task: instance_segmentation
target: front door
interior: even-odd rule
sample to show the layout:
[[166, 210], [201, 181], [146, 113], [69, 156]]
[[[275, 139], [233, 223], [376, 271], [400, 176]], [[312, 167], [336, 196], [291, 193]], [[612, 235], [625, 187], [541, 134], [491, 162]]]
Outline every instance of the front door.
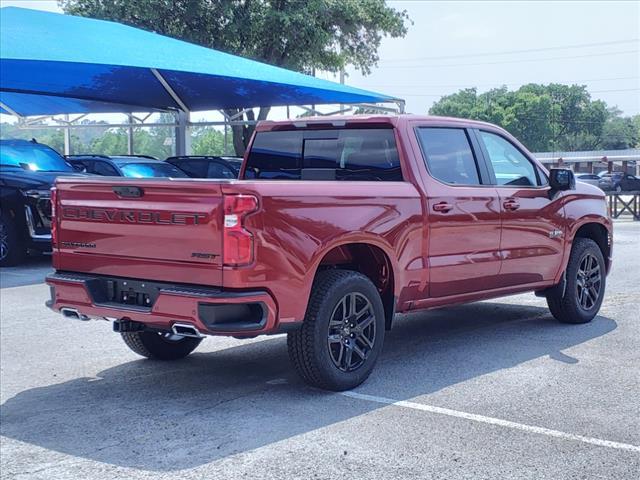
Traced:
[[500, 206], [498, 194], [494, 186], [490, 185], [486, 167], [478, 161], [471, 144], [475, 142], [465, 128], [418, 127], [416, 131], [428, 174], [426, 178], [427, 242], [427, 262], [429, 274], [429, 297], [444, 297], [497, 288], [500, 263], [499, 247], [500, 241]]
[[564, 235], [562, 201], [549, 199], [549, 187], [545, 174], [517, 147], [506, 138], [494, 132], [477, 130], [477, 137], [495, 182], [500, 201], [502, 224], [502, 233], [500, 247], [502, 262], [500, 273], [500, 282], [502, 286], [532, 283], [554, 279], [562, 262]]

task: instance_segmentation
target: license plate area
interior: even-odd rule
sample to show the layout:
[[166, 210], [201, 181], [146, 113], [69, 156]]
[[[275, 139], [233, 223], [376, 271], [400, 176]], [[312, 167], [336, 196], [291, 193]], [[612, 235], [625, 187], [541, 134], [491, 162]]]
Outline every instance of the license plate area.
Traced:
[[150, 310], [155, 303], [160, 292], [160, 286], [154, 282], [149, 282], [127, 279], [101, 278], [95, 278], [86, 282], [87, 287], [93, 299], [94, 303], [104, 305], [112, 305], [125, 306], [137, 309]]

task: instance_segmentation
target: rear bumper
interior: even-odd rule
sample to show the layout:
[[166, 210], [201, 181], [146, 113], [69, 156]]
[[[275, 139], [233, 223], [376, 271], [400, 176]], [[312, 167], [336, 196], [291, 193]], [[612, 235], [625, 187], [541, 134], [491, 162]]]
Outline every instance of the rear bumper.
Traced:
[[[261, 334], [278, 333], [276, 301], [265, 291], [227, 291], [215, 288], [171, 284], [149, 281], [65, 272], [56, 272], [46, 277], [46, 282], [51, 288], [51, 299], [45, 304], [57, 313], [62, 309], [75, 309], [81, 316], [95, 319], [126, 320], [143, 323], [147, 327], [160, 330], [170, 330], [175, 323], [193, 325], [203, 334], [214, 335], [253, 336]], [[149, 299], [150, 307], [113, 302], [114, 296], [136, 293], [144, 298], [143, 304]], [[124, 284], [133, 291], [121, 291]], [[107, 284], [110, 290], [107, 295]]]

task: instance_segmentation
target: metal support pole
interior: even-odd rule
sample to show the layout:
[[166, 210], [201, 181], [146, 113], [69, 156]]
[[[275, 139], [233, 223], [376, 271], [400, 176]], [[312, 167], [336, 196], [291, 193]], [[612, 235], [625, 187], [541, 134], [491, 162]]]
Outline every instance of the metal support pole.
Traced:
[[70, 155], [71, 153], [71, 134], [69, 122], [69, 116], [67, 113], [65, 116], [65, 120], [66, 122], [64, 128], [64, 154], [66, 155]]
[[[339, 81], [341, 85], [344, 85], [345, 81], [345, 72], [344, 68], [341, 68], [339, 76]], [[340, 104], [339, 106], [339, 110], [341, 111], [344, 110], [344, 104]]]
[[228, 131], [227, 118], [225, 114], [224, 119], [224, 155], [228, 155]]
[[133, 126], [134, 120], [132, 115], [128, 113], [128, 118], [130, 126], [128, 127], [127, 132], [128, 132], [127, 139], [127, 151], [128, 155], [133, 155], [134, 153], [134, 135]]
[[175, 154], [179, 156], [184, 155], [189, 155], [191, 152], [191, 142], [188, 125], [189, 121], [189, 113], [182, 111], [178, 111], [176, 114], [176, 118], [177, 124], [175, 130]]

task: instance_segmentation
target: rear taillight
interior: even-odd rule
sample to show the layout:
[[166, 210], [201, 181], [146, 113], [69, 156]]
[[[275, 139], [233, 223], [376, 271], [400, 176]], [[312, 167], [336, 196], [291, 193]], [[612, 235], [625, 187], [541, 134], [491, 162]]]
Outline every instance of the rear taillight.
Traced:
[[51, 190], [50, 202], [51, 204], [51, 222], [50, 226], [51, 230], [51, 236], [52, 248], [57, 248], [57, 240], [58, 232], [57, 223], [58, 225], [56, 212], [57, 208], [57, 197], [58, 193], [56, 187], [52, 187]]
[[256, 197], [252, 195], [224, 195], [224, 202], [223, 250], [223, 264], [229, 266], [239, 266], [248, 264], [253, 261], [253, 235], [244, 228], [244, 218], [251, 213], [256, 211], [258, 207], [258, 201]]

